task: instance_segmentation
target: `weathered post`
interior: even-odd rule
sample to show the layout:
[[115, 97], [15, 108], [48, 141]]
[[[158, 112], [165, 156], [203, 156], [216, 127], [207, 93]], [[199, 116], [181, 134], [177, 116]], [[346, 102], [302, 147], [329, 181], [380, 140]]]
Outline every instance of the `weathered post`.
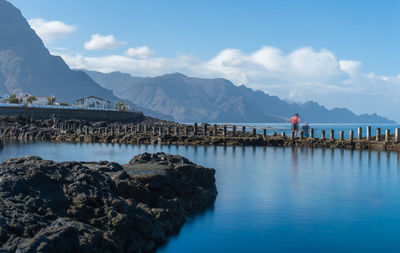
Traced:
[[153, 136], [156, 136], [157, 134], [156, 129], [157, 128], [153, 126], [152, 128], [152, 132]]
[[79, 132], [82, 133], [82, 124], [79, 124]]
[[381, 132], [381, 128], [377, 128], [376, 131], [376, 141], [379, 141], [380, 139]]
[[398, 128], [396, 128], [395, 131], [395, 141], [397, 144], [400, 140], [400, 129]]
[[362, 128], [360, 127], [358, 127], [358, 140], [361, 140], [362, 138]]
[[310, 134], [310, 138], [313, 139], [314, 137], [314, 130], [312, 127], [310, 130], [309, 128]]
[[145, 125], [145, 129], [143, 130], [145, 130], [145, 134], [147, 134], [149, 130], [149, 126], [147, 125]]
[[256, 137], [257, 136], [256, 132], [256, 128], [253, 128], [252, 132], [253, 130], [253, 137]]
[[196, 123], [194, 123], [194, 135], [197, 135], [198, 133], [198, 124]]
[[175, 129], [175, 135], [178, 136], [179, 136], [179, 126], [176, 126]]
[[366, 129], [366, 138], [368, 141], [371, 140], [371, 126], [367, 126]]
[[171, 135], [171, 127], [169, 126], [167, 126], [167, 135]]
[[291, 131], [291, 140], [294, 141], [295, 139], [295, 131]]
[[186, 125], [185, 128], [185, 135], [186, 137], [189, 136], [189, 126]]
[[138, 124], [136, 128], [136, 130], [139, 134], [140, 132], [140, 124]]
[[354, 131], [352, 130], [350, 130], [349, 135], [349, 140], [352, 141], [353, 141], [354, 137]]
[[304, 138], [304, 131], [302, 130], [300, 130], [299, 137], [300, 140], [303, 140]]
[[124, 132], [127, 133], [128, 133], [128, 125], [125, 125], [124, 128]]
[[227, 127], [225, 124], [223, 127], [223, 136], [226, 137], [227, 135]]
[[344, 131], [340, 131], [339, 134], [339, 140], [342, 141], [344, 140]]
[[242, 136], [246, 136], [246, 127], [244, 126], [242, 126]]
[[162, 136], [163, 132], [162, 127], [161, 125], [159, 128], [159, 136]]
[[321, 139], [324, 140], [325, 138], [325, 130], [321, 130]]
[[203, 131], [204, 136], [207, 136], [208, 134], [208, 125], [206, 122], [204, 125], [204, 133]]
[[386, 143], [390, 141], [390, 129], [386, 129], [385, 137], [385, 141]]
[[111, 126], [111, 134], [114, 135], [115, 135], [115, 130], [114, 126]]
[[284, 132], [282, 132], [281, 135], [284, 140], [286, 137], [286, 133]]
[[334, 134], [334, 129], [331, 129], [330, 132], [330, 139], [333, 140], [335, 139]]
[[263, 129], [263, 137], [266, 138], [267, 136], [267, 129]]
[[216, 136], [218, 135], [218, 129], [217, 124], [214, 124], [214, 128], [213, 135]]
[[236, 127], [235, 124], [232, 128], [232, 136], [236, 136]]

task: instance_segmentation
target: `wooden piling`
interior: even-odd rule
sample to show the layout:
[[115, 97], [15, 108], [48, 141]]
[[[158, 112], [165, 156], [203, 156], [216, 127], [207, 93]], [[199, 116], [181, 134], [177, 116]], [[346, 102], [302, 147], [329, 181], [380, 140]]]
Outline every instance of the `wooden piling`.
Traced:
[[232, 128], [232, 136], [236, 136], [236, 127], [235, 124]]
[[242, 126], [242, 136], [245, 136], [246, 134], [246, 127], [244, 126]]
[[185, 136], [189, 136], [189, 126], [185, 126]]
[[302, 130], [300, 130], [299, 136], [300, 140], [303, 140], [304, 138], [304, 131]]
[[281, 135], [284, 140], [286, 137], [286, 133], [284, 132], [282, 132]]
[[215, 136], [219, 135], [218, 134], [218, 128], [217, 124], [213, 124], [215, 125], [212, 127], [214, 127], [213, 134]]
[[204, 136], [207, 136], [208, 134], [208, 124], [204, 124], [204, 131], [203, 132]]
[[367, 126], [366, 129], [366, 138], [367, 140], [371, 140], [371, 126]]
[[321, 139], [324, 140], [325, 138], [325, 130], [321, 130]]
[[194, 123], [194, 135], [197, 135], [198, 133], [198, 124], [196, 123]]
[[344, 131], [340, 131], [339, 134], [339, 140], [342, 141], [344, 140]]
[[395, 131], [395, 141], [397, 144], [400, 140], [400, 132], [399, 128], [396, 128]]
[[227, 127], [225, 124], [223, 127], [223, 136], [226, 137], [227, 135]]
[[178, 136], [179, 136], [179, 128], [177, 125], [175, 128], [175, 135]]
[[353, 141], [354, 137], [354, 131], [352, 130], [350, 130], [349, 135], [349, 140], [352, 141]]
[[381, 132], [381, 128], [377, 128], [376, 131], [376, 141], [379, 141], [380, 139]]
[[361, 140], [362, 138], [362, 128], [360, 127], [358, 127], [358, 135], [357, 136], [358, 140]]
[[310, 130], [309, 128], [310, 134], [310, 138], [313, 139], [314, 137], [314, 130], [312, 127]]
[[390, 140], [390, 129], [386, 129], [385, 137], [385, 141], [387, 144]]
[[291, 140], [294, 141], [295, 139], [295, 131], [291, 131]]
[[256, 128], [253, 128], [253, 137], [256, 137], [257, 136], [256, 132]]
[[335, 139], [334, 134], [334, 129], [331, 129], [330, 132], [330, 139], [333, 140]]
[[266, 138], [267, 136], [267, 129], [264, 128], [263, 131], [263, 137]]

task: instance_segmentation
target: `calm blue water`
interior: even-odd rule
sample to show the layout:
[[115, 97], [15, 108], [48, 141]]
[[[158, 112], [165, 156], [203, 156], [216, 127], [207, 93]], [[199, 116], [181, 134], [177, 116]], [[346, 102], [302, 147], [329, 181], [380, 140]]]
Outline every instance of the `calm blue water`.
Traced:
[[23, 145], [9, 144], [0, 153], [0, 160], [23, 155], [37, 155], [58, 161], [71, 160], [110, 160], [122, 163], [128, 162], [132, 156], [144, 152], [155, 152], [160, 151], [182, 155], [199, 164], [216, 169], [216, 180], [219, 193], [214, 206], [206, 212], [189, 219], [178, 235], [171, 238], [168, 243], [159, 249], [159, 253], [172, 252], [400, 252], [400, 246], [398, 242], [400, 223], [400, 157], [398, 153], [299, 148], [247, 147], [163, 146], [143, 145], [32, 143]]

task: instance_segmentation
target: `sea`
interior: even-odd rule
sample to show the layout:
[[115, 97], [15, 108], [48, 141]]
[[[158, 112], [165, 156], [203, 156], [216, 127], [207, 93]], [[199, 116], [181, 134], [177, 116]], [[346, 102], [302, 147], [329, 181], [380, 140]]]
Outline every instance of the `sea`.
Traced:
[[[196, 163], [216, 170], [216, 182], [218, 195], [213, 205], [203, 212], [190, 216], [180, 231], [169, 238], [168, 242], [158, 248], [157, 253], [189, 252], [400, 252], [399, 236], [400, 218], [400, 154], [395, 152], [310, 148], [260, 147], [190, 146], [166, 145], [139, 145], [35, 142], [25, 143], [6, 143], [5, 147], [0, 153], [0, 162], [12, 157], [28, 155], [37, 155], [43, 158], [58, 161], [91, 161], [108, 160], [126, 164], [134, 155], [146, 152], [163, 152], [182, 155]], [[310, 124], [315, 130], [316, 135], [322, 130], [347, 131], [361, 127], [365, 130], [366, 125], [354, 125]], [[290, 124], [247, 124], [250, 126], [284, 128], [290, 131]], [[392, 131], [400, 125], [371, 125], [373, 132], [378, 127]]]

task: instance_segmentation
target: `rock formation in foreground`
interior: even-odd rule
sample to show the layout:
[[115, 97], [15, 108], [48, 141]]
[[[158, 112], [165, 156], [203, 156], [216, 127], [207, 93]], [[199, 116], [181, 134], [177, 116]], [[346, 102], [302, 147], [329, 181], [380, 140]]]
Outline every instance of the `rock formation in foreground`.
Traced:
[[153, 154], [145, 153], [134, 157], [126, 166], [110, 162], [55, 162], [32, 156], [9, 159], [0, 165], [0, 252], [145, 252], [154, 250], [156, 246], [166, 241], [166, 237], [180, 228], [188, 214], [202, 210], [212, 205], [217, 193], [215, 185], [214, 170], [196, 165], [183, 157], [161, 153]]

